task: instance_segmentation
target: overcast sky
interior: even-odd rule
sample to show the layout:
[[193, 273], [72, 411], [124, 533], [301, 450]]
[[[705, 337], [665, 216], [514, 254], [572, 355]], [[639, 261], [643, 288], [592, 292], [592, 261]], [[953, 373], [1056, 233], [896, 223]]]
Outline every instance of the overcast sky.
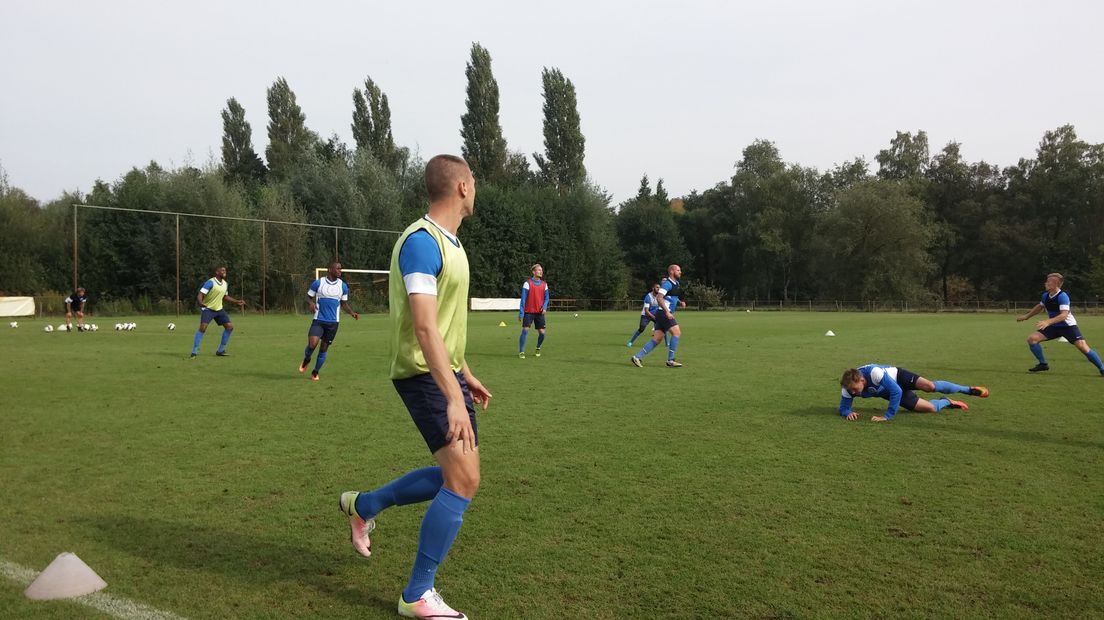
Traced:
[[962, 142], [965, 157], [1007, 166], [1033, 154], [1044, 131], [1071, 122], [1085, 141], [1104, 142], [1104, 2], [833, 1], [767, 2], [601, 0], [425, 2], [164, 1], [14, 0], [0, 3], [0, 162], [13, 185], [46, 202], [66, 190], [88, 191], [96, 179], [115, 181], [131, 168], [154, 160], [167, 167], [205, 164], [220, 159], [221, 110], [232, 95], [241, 102], [252, 125], [254, 147], [262, 156], [267, 142], [265, 91], [279, 75], [289, 80], [312, 130], [351, 143], [351, 93], [370, 75], [390, 98], [394, 139], [428, 157], [440, 152], [461, 152], [460, 117], [465, 109], [465, 67], [473, 40], [489, 49], [500, 90], [502, 124], [509, 148], [531, 154], [542, 150], [541, 67], [558, 67], [576, 85], [589, 176], [621, 201], [635, 193], [641, 174], [663, 178], [672, 196], [703, 190], [729, 178], [743, 148], [758, 137], [776, 142], [785, 160], [824, 169], [857, 156], [872, 158], [900, 130], [927, 130], [934, 153], [950, 140]]

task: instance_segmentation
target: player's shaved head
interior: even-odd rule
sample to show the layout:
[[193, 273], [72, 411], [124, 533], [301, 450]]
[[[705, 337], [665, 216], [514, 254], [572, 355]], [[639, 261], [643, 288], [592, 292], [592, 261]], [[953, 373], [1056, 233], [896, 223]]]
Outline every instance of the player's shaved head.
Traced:
[[436, 202], [450, 197], [455, 191], [457, 183], [467, 180], [471, 172], [467, 162], [457, 155], [441, 154], [433, 157], [426, 165], [425, 174], [425, 184], [430, 202]]

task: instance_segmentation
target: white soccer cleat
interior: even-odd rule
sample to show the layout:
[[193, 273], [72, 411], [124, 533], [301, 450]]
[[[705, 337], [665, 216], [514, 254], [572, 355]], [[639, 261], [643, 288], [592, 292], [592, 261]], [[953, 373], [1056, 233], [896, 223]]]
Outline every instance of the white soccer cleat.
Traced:
[[398, 612], [400, 616], [412, 618], [433, 619], [467, 620], [467, 616], [447, 605], [435, 589], [429, 589], [419, 599], [412, 603], [406, 603], [401, 596], [398, 605]]

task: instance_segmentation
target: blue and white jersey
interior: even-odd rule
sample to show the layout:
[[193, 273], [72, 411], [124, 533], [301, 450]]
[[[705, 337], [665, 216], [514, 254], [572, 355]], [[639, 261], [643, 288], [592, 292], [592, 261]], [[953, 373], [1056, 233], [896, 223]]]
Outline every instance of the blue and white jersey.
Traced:
[[646, 316], [649, 311], [654, 315], [658, 310], [658, 302], [656, 296], [651, 292], [649, 292], [644, 296], [641, 314], [642, 316]]
[[672, 314], [676, 312], [680, 300], [684, 295], [679, 282], [668, 277], [664, 277], [660, 285], [663, 293], [662, 298], [666, 304], [664, 304]]
[[311, 285], [307, 294], [316, 300], [317, 308], [313, 318], [321, 322], [334, 323], [339, 322], [341, 301], [348, 301], [349, 290], [347, 285], [342, 279], [332, 280], [327, 276], [316, 280]]
[[[858, 396], [862, 398], [882, 397], [890, 401], [885, 416], [889, 419], [894, 415], [899, 407], [903, 392], [897, 381], [898, 367], [876, 364], [869, 364], [858, 368], [865, 379], [866, 384], [863, 390]], [[846, 387], [841, 387], [841, 398], [839, 410], [841, 416], [845, 416], [852, 411], [853, 397], [848, 391]]]
[[1060, 289], [1053, 297], [1047, 292], [1043, 293], [1040, 303], [1044, 306], [1048, 314], [1049, 318], [1054, 318], [1063, 310], [1068, 312], [1067, 316], [1064, 321], [1068, 326], [1076, 326], [1077, 323], [1071, 311], [1071, 303], [1067, 293]]
[[[441, 249], [431, 234], [423, 229], [411, 234], [404, 243], [398, 256], [399, 268], [408, 294], [425, 294], [437, 296], [437, 278], [443, 266]], [[423, 218], [432, 224], [456, 247], [460, 247], [459, 240], [427, 216]]]

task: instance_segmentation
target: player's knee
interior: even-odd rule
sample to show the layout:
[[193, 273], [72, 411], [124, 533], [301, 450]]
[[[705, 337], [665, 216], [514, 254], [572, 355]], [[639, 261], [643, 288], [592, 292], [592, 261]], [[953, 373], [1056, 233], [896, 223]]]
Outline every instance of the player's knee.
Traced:
[[457, 472], [447, 477], [445, 486], [454, 492], [464, 497], [469, 499], [473, 498], [477, 491], [480, 484], [480, 476], [479, 472]]

